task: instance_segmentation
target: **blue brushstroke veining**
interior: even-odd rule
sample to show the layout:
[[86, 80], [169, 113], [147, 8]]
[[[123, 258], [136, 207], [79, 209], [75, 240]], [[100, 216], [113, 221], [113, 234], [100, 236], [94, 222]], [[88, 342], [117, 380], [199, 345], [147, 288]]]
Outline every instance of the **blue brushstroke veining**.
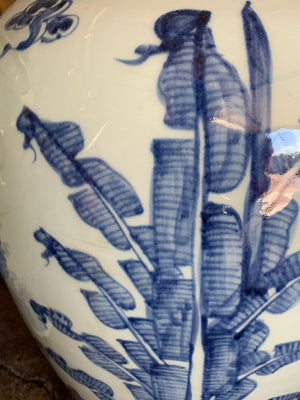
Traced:
[[284, 395], [274, 398], [268, 400], [299, 400], [300, 398], [300, 392], [296, 392], [298, 393], [293, 393], [285, 395]]
[[70, 8], [74, 0], [36, 0], [25, 8], [24, 10], [14, 15], [6, 22], [5, 27], [6, 30], [19, 30], [28, 28], [29, 32], [27, 38], [18, 43], [18, 45], [14, 47], [9, 43], [6, 44], [0, 54], [0, 58], [4, 57], [9, 50], [23, 51], [27, 49], [35, 43], [39, 41], [43, 43], [49, 43], [70, 35], [76, 28], [79, 22], [79, 17], [75, 15], [64, 14], [66, 10]]
[[[82, 282], [91, 282], [92, 288], [80, 290], [83, 302], [100, 323], [117, 332], [126, 331], [129, 336], [110, 344], [98, 336], [73, 331], [73, 322], [64, 313], [31, 300], [31, 307], [45, 326], [49, 323], [60, 332], [77, 342], [82, 353], [91, 364], [112, 374], [136, 400], [191, 400], [193, 396], [193, 369], [200, 370], [196, 363], [198, 355], [197, 335], [201, 336], [204, 359], [202, 400], [244, 400], [257, 386], [255, 375], [268, 375], [287, 365], [300, 360], [300, 341], [275, 345], [273, 355], [261, 349], [271, 332], [264, 321], [264, 313], [282, 314], [300, 301], [300, 251], [287, 256], [293, 224], [298, 218], [298, 203], [290, 197], [280, 210], [269, 214], [262, 212], [263, 196], [271, 187], [272, 176], [282, 179], [292, 170], [294, 179], [298, 179], [300, 131], [287, 129], [271, 132], [271, 97], [272, 75], [271, 49], [263, 24], [247, 0], [242, 14], [250, 81], [248, 90], [241, 80], [237, 69], [218, 53], [212, 30], [209, 26], [211, 12], [186, 9], [172, 11], [159, 17], [154, 26], [154, 32], [161, 41], [160, 45], [139, 45], [134, 52], [139, 56], [132, 60], [120, 60], [127, 68], [136, 67], [158, 54], [165, 53], [166, 59], [158, 79], [158, 94], [165, 107], [164, 123], [170, 136], [152, 141], [153, 167], [151, 186], [150, 221], [139, 227], [133, 220], [144, 212], [143, 206], [134, 188], [123, 175], [101, 158], [82, 158], [80, 154], [85, 144], [81, 127], [72, 121], [53, 122], [41, 118], [25, 106], [17, 121], [17, 129], [24, 134], [24, 147], [43, 157], [65, 185], [74, 191], [67, 198], [82, 221], [105, 237], [108, 245], [120, 250], [120, 257], [113, 265], [125, 272], [145, 302], [145, 314], [132, 317], [131, 310], [137, 310], [137, 299], [116, 279], [117, 273], [106, 272], [98, 259], [78, 249], [69, 249], [43, 227], [37, 228], [33, 238], [44, 247], [42, 256], [51, 268], [60, 267], [72, 279]], [[48, 24], [58, 18], [73, 2], [65, 0], [63, 9], [59, 0], [49, 0], [48, 4], [57, 14], [40, 10], [40, 2], [35, 2], [36, 11], [29, 8], [10, 22], [13, 29], [31, 24], [31, 40], [36, 41], [40, 18], [50, 18]], [[48, 355], [69, 375], [102, 399], [114, 399], [111, 389], [80, 370], [72, 369], [61, 356], [47, 348]], [[208, 201], [211, 193], [229, 193], [247, 179], [248, 187], [244, 202], [244, 216], [226, 204]], [[184, 139], [175, 138], [179, 130], [189, 131], [191, 137]], [[298, 394], [289, 394], [272, 400], [295, 400]], [[19, 50], [29, 47], [26, 40]], [[245, 175], [249, 164], [250, 178]], [[27, 17], [30, 10], [36, 16]], [[48, 41], [43, 33], [41, 41]]]
[[43, 350], [44, 354], [50, 359], [51, 359], [63, 370], [72, 378], [76, 381], [84, 386], [88, 387], [100, 400], [114, 400], [114, 393], [111, 387], [105, 383], [91, 376], [82, 370], [78, 369], [74, 369], [68, 365], [64, 358], [58, 354], [54, 352], [51, 348], [45, 348], [40, 343], [40, 346]]

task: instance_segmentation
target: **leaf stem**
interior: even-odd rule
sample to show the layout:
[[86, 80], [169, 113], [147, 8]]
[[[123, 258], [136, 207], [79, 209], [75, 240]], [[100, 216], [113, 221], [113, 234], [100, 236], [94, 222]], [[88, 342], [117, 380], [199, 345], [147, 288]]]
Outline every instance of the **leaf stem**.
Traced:
[[[144, 253], [138, 244], [132, 237], [128, 226], [125, 221], [121, 218], [110, 204], [104, 197], [96, 186], [96, 185], [93, 181], [93, 177], [89, 176], [89, 184], [92, 188], [95, 193], [101, 200], [107, 209], [111, 214], [119, 226], [130, 245], [132, 249], [138, 258], [143, 264], [149, 272], [154, 272], [154, 267], [148, 257]], [[74, 167], [81, 176], [82, 174], [82, 169], [78, 167], [77, 160], [69, 157], [55, 137], [50, 133], [46, 125], [31, 111], [30, 112], [35, 118], [40, 127], [44, 130], [50, 135], [56, 146], [58, 148], [63, 152], [68, 159], [70, 163], [72, 163]], [[87, 181], [84, 178], [83, 181]]]
[[109, 302], [126, 326], [136, 339], [142, 346], [155, 363], [161, 365], [167, 365], [165, 361], [160, 359], [159, 357], [145, 341], [142, 337], [137, 331], [128, 319], [128, 318], [124, 312], [120, 309], [106, 292], [103, 288], [99, 287], [99, 289], [108, 302]]
[[[136, 377], [132, 374], [130, 370], [119, 364], [107, 356], [103, 353], [102, 352], [102, 356], [106, 359], [112, 364], [116, 367], [121, 370], [126, 374], [135, 382], [144, 388], [148, 393], [152, 395], [153, 394], [148, 386], [142, 382]], [[90, 341], [84, 339], [83, 337], [79, 335], [79, 337], [82, 339], [77, 339], [85, 343], [89, 346], [93, 348], [98, 352], [99, 351], [96, 346], [95, 346], [89, 342]], [[123, 379], [121, 380], [125, 381], [127, 380]], [[130, 382], [128, 379], [127, 382]]]
[[262, 313], [278, 298], [282, 295], [291, 287], [296, 283], [300, 281], [300, 276], [292, 280], [280, 291], [271, 296], [264, 304], [260, 307], [243, 323], [236, 329], [235, 334], [236, 336], [240, 335], [243, 330], [252, 322]]
[[[138, 341], [145, 349], [151, 358], [157, 363], [161, 365], [166, 365], [166, 363], [157, 356], [157, 355], [151, 348], [144, 340], [141, 336], [136, 330], [132, 324], [131, 324], [126, 315], [120, 308], [107, 293], [101, 286], [97, 285], [98, 288], [106, 299], [109, 302], [121, 319], [123, 321], [130, 331]], [[65, 250], [68, 254], [68, 255], [75, 263], [79, 262], [73, 257], [71, 252], [66, 249]], [[87, 275], [94, 284], [95, 280], [91, 274], [87, 271], [86, 272]]]
[[143, 264], [149, 272], [154, 272], [154, 268], [151, 262], [140, 247], [132, 237], [128, 226], [125, 221], [121, 218], [110, 204], [104, 197], [96, 186], [95, 184], [91, 183], [92, 188], [97, 196], [99, 197], [107, 209], [112, 215], [122, 231], [124, 235], [128, 241], [132, 249], [138, 258]]
[[202, 398], [202, 381], [199, 377], [199, 368], [201, 362], [204, 368], [205, 356], [202, 344], [203, 331], [202, 326], [203, 319], [202, 316], [202, 301], [201, 290], [202, 256], [202, 210], [205, 203], [207, 194], [204, 177], [205, 175], [205, 125], [201, 135], [200, 124], [200, 119], [205, 109], [205, 89], [204, 85], [205, 69], [205, 56], [202, 44], [202, 38], [208, 19], [203, 23], [199, 19], [195, 35], [195, 47], [193, 71], [194, 75], [194, 90], [196, 102], [196, 119], [194, 133], [194, 203], [195, 207], [194, 222], [193, 247], [193, 263], [194, 303], [193, 352], [191, 357], [190, 372], [190, 393], [188, 393], [186, 400]]

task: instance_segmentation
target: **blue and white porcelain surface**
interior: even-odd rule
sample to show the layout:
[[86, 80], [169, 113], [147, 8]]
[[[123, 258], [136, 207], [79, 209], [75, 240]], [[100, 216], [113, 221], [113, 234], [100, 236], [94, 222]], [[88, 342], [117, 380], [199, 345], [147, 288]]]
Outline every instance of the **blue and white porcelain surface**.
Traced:
[[47, 357], [78, 400], [295, 400], [300, 398], [300, 233], [299, 216], [300, 104], [299, 0], [254, 0], [250, 3], [239, 0], [154, 0], [150, 2], [133, 0], [19, 0], [0, 18], [0, 269], [23, 316]]

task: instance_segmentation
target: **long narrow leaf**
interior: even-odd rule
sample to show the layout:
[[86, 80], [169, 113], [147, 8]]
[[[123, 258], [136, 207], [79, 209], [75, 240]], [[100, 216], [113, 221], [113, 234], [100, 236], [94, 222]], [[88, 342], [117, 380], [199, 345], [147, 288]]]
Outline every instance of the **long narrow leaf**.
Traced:
[[114, 394], [110, 386], [101, 381], [96, 379], [89, 375], [85, 372], [79, 369], [74, 369], [68, 366], [65, 360], [60, 356], [52, 350], [50, 348], [46, 348], [46, 354], [52, 358], [62, 369], [76, 381], [92, 390], [97, 397], [102, 400], [113, 400]]
[[[193, 69], [194, 51], [195, 44], [192, 37], [186, 37], [186, 41], [182, 41], [175, 52], [170, 45], [170, 54], [167, 61], [164, 66], [159, 78], [158, 85], [159, 93], [166, 106], [166, 111], [164, 119], [164, 123], [171, 128], [180, 129], [194, 129], [197, 117], [196, 108], [196, 99], [194, 93]], [[184, 21], [186, 27], [188, 28], [188, 23], [193, 24], [194, 29], [196, 24], [192, 22], [192, 16], [188, 19], [186, 14], [180, 15], [180, 9], [175, 17], [175, 13], [167, 13], [168, 17], [174, 21], [176, 17], [179, 25], [172, 26], [173, 30], [179, 27], [180, 20]], [[161, 32], [167, 32], [167, 28], [169, 31], [172, 24], [168, 23], [168, 28], [165, 27], [167, 21], [161, 17], [156, 23], [156, 33]], [[209, 14], [205, 22], [203, 18], [203, 24], [206, 24], [209, 18]], [[194, 12], [196, 17], [196, 9]]]
[[277, 289], [278, 293], [278, 299], [271, 304], [267, 309], [267, 311], [276, 314], [282, 313], [286, 311], [296, 304], [299, 300], [300, 296], [300, 252], [297, 252], [288, 257], [278, 268], [271, 272], [268, 276], [269, 282]]
[[133, 283], [149, 305], [151, 304], [152, 296], [152, 278], [149, 272], [141, 262], [137, 260], [127, 260], [123, 261], [119, 261], [120, 266], [122, 267]]
[[298, 393], [293, 393], [285, 395], [284, 395], [274, 398], [268, 400], [299, 400], [300, 398], [300, 392], [296, 392]]
[[[251, 134], [251, 154], [252, 152], [250, 185], [245, 208], [245, 225], [248, 229], [245, 230], [245, 238], [247, 242], [248, 252], [245, 253], [245, 287], [249, 290], [255, 291], [260, 286], [261, 276], [261, 257], [263, 244], [260, 239], [260, 233], [262, 229], [262, 218], [257, 208], [257, 200], [267, 191], [269, 184], [269, 179], [266, 173], [269, 161], [272, 154], [272, 145], [271, 141], [267, 135], [270, 131], [271, 115], [271, 92], [272, 70], [271, 53], [268, 38], [263, 25], [261, 21], [255, 12], [251, 7], [250, 1], [247, 1], [242, 13], [244, 31], [249, 69], [251, 98], [250, 111], [250, 116], [247, 129]], [[253, 221], [256, 221], [256, 228], [253, 227]]]
[[86, 342], [86, 343], [94, 348], [99, 352], [103, 354], [112, 361], [120, 365], [128, 364], [127, 363], [127, 361], [124, 356], [117, 351], [113, 348], [105, 341], [97, 336], [91, 335], [86, 333], [82, 333], [81, 335], [82, 341]]
[[133, 361], [146, 372], [150, 372], [154, 362], [153, 360], [145, 350], [143, 346], [142, 347], [140, 343], [131, 341], [127, 341], [119, 340], [119, 341], [122, 345]]
[[296, 252], [283, 261], [277, 268], [273, 270], [268, 274], [264, 275], [269, 282], [269, 287], [275, 287], [278, 291], [288, 284], [287, 283], [300, 276], [300, 252]]
[[154, 228], [150, 226], [132, 226], [134, 227], [130, 227], [130, 232], [131, 236], [139, 245], [145, 254], [154, 265], [158, 264], [157, 263], [157, 258], [155, 248], [155, 243]]
[[141, 203], [135, 191], [128, 181], [115, 171], [102, 160], [94, 158], [80, 159], [74, 158], [83, 147], [82, 133], [77, 125], [69, 122], [55, 123], [41, 120], [25, 106], [17, 121], [17, 128], [25, 134], [24, 148], [32, 147], [31, 141], [35, 139], [42, 153], [47, 161], [61, 177], [65, 184], [72, 187], [87, 184], [88, 188], [69, 196], [77, 212], [84, 221], [100, 230], [113, 245], [122, 250], [129, 250], [131, 246], [128, 241], [130, 233], [123, 230], [126, 225], [124, 218], [141, 214], [143, 210]]
[[96, 292], [88, 291], [82, 289], [81, 291], [88, 303], [91, 309], [97, 318], [104, 324], [112, 328], [117, 329], [125, 329], [128, 327], [125, 320], [122, 317], [116, 308], [104, 294], [100, 292]]
[[238, 363], [238, 373], [241, 375], [246, 374], [254, 369], [259, 366], [266, 363], [270, 360], [271, 356], [266, 352], [262, 351], [257, 351], [257, 352], [245, 354], [243, 357], [239, 358]]
[[152, 383], [153, 390], [155, 399], [169, 400], [178, 399], [187, 399], [187, 393], [188, 370], [182, 366], [172, 365], [161, 365], [159, 366], [154, 366], [151, 371]]
[[265, 305], [268, 299], [264, 296], [258, 295], [250, 295], [248, 296], [243, 296], [237, 313], [233, 317], [221, 318], [219, 324], [225, 328], [223, 329], [233, 330], [237, 330], [239, 334], [240, 331], [245, 329], [249, 324], [255, 320], [258, 315], [255, 317], [257, 311]]
[[250, 354], [256, 352], [259, 348], [266, 340], [269, 334], [269, 328], [262, 320], [257, 320], [252, 323], [244, 330], [242, 335], [239, 339], [239, 353], [240, 357], [246, 354]]
[[234, 384], [231, 389], [227, 390], [220, 390], [219, 394], [215, 397], [215, 400], [241, 400], [247, 397], [256, 387], [256, 383], [253, 381], [249, 379], [244, 379], [238, 383]]
[[275, 346], [275, 351], [274, 358], [272, 359], [258, 370], [257, 369], [256, 374], [261, 375], [267, 375], [272, 374], [282, 367], [297, 361], [300, 360], [300, 342], [298, 341], [282, 344]]
[[155, 399], [149, 392], [145, 391], [142, 387], [130, 384], [126, 384], [127, 387], [130, 391], [136, 400], [155, 400]]
[[142, 318], [131, 318], [129, 319], [131, 323], [136, 330], [141, 336], [150, 346], [155, 352], [158, 352], [158, 344], [157, 342], [155, 329], [153, 321]]
[[24, 107], [17, 121], [17, 127], [25, 136], [23, 147], [26, 149], [32, 147], [31, 140], [34, 138], [37, 142], [43, 155], [52, 168], [58, 173], [65, 184], [71, 187], [83, 185], [84, 181], [83, 178], [74, 164], [74, 158], [83, 148], [84, 140], [79, 126], [71, 122], [53, 123], [40, 120], [29, 108]]
[[194, 319], [193, 308], [193, 300], [192, 296], [193, 290], [193, 281], [188, 279], [156, 279], [153, 292], [152, 308], [156, 334], [159, 345], [160, 356], [164, 359], [170, 359], [178, 361], [188, 361], [190, 356], [191, 333], [193, 328]]
[[194, 211], [193, 186], [193, 158], [194, 154], [193, 141], [189, 140], [181, 140], [163, 139], [154, 141], [152, 149], [154, 156], [153, 189], [153, 224], [155, 235], [155, 241], [156, 251], [159, 267], [166, 275], [178, 275], [177, 266], [190, 266], [192, 262], [192, 229], [195, 210]]
[[208, 400], [212, 396], [217, 396], [220, 392], [221, 388], [226, 385], [233, 385], [235, 381], [237, 372], [237, 366], [238, 348], [237, 343], [234, 338], [232, 332], [217, 330], [207, 335], [204, 343], [205, 355], [205, 367], [203, 377], [203, 392]]
[[123, 368], [121, 368], [115, 363], [110, 359], [103, 354], [104, 353], [99, 352], [96, 350], [86, 346], [81, 346], [80, 348], [83, 353], [91, 362], [100, 367], [111, 373], [120, 379], [129, 382], [134, 380], [132, 376]]
[[121, 250], [130, 250], [130, 244], [123, 231], [114, 217], [99, 196], [97, 196], [92, 188], [89, 187], [78, 192], [70, 195], [68, 197], [81, 219], [89, 225], [101, 231], [105, 237], [112, 245]]
[[132, 369], [128, 371], [140, 381], [142, 386], [150, 393], [152, 393], [152, 388], [151, 373], [145, 372], [144, 370], [138, 369]]
[[244, 296], [238, 311], [232, 318], [224, 318], [219, 321], [216, 326], [220, 325], [229, 329], [233, 329], [238, 336], [254, 321], [255, 321], [262, 312], [267, 311], [273, 313], [283, 313], [295, 304], [299, 300], [300, 284], [300, 276], [288, 282], [281, 290], [269, 297], [265, 295], [256, 295]]
[[[241, 223], [238, 214], [231, 208], [227, 206], [208, 203], [202, 213], [203, 226], [202, 227], [202, 241], [203, 263], [202, 269], [203, 273], [202, 284], [204, 292], [204, 297], [207, 308], [207, 312], [209, 317], [232, 315], [239, 304], [240, 300], [243, 255], [242, 252]], [[227, 302], [230, 298], [230, 303]]]
[[[250, 77], [251, 103], [252, 127], [251, 132], [268, 132], [270, 125], [270, 112], [271, 94], [272, 70], [271, 54], [268, 37], [260, 19], [251, 6], [251, 2], [247, 1], [245, 6], [242, 11], [243, 24], [246, 43], [248, 61]], [[264, 146], [262, 147], [257, 155], [257, 161], [262, 167], [266, 156], [259, 158], [259, 154], [263, 154]], [[259, 143], [264, 143], [264, 137], [257, 137]], [[261, 174], [263, 174], [264, 168], [260, 168]], [[256, 172], [260, 171], [258, 167]]]
[[102, 160], [94, 158], [78, 159], [75, 160], [75, 156], [83, 149], [83, 137], [79, 126], [71, 122], [54, 123], [41, 120], [30, 110], [25, 106], [17, 121], [17, 128], [24, 133], [25, 137], [24, 147], [29, 146], [31, 140], [34, 138], [37, 142], [43, 155], [49, 163], [60, 175], [67, 186], [77, 186], [84, 183], [87, 183], [95, 187], [101, 194], [113, 207], [120, 217], [126, 217], [133, 216], [143, 212], [142, 206], [133, 188], [128, 181], [115, 171]]
[[30, 304], [32, 308], [42, 322], [46, 325], [47, 318], [57, 330], [75, 340], [81, 340], [81, 336], [75, 332], [71, 329], [73, 325], [72, 321], [64, 314], [56, 310], [49, 308], [43, 306], [31, 299]]
[[259, 217], [260, 231], [257, 235], [255, 241], [252, 239], [252, 245], [253, 249], [257, 249], [254, 260], [248, 272], [248, 276], [252, 281], [256, 280], [256, 291], [266, 291], [271, 285], [272, 281], [269, 276], [276, 267], [282, 264], [288, 247], [290, 236], [290, 230], [294, 221], [296, 220], [298, 213], [298, 205], [293, 199], [284, 209], [270, 216], [263, 216]]
[[227, 192], [236, 188], [244, 176], [249, 156], [248, 145], [247, 127], [248, 115], [248, 96], [247, 91], [240, 79], [237, 70], [230, 64], [217, 52], [211, 30], [206, 28], [203, 36], [205, 56], [205, 74], [204, 79], [205, 101], [205, 107], [203, 115], [205, 134], [206, 167], [207, 169], [205, 179], [208, 185], [208, 190], [212, 192], [223, 193]]
[[128, 181], [106, 164], [103, 160], [96, 158], [86, 158], [84, 159], [77, 159], [75, 163], [82, 176], [85, 181], [97, 189], [101, 194], [111, 205], [120, 217], [130, 217], [143, 213], [143, 208], [135, 191]]
[[54, 256], [63, 269], [72, 277], [80, 281], [93, 281], [97, 286], [105, 291], [113, 300], [116, 304], [126, 310], [135, 308], [135, 302], [132, 296], [124, 287], [109, 276], [103, 269], [97, 259], [89, 255], [76, 250], [73, 250], [66, 248], [44, 230], [41, 228], [34, 233], [36, 240], [46, 246], [46, 251], [44, 254], [44, 258], [48, 259], [50, 256]]
[[261, 257], [260, 261], [262, 266], [262, 272], [264, 273], [268, 272], [277, 266], [283, 260], [290, 241], [290, 230], [294, 221], [296, 220], [298, 213], [298, 204], [293, 199], [284, 209], [270, 217], [264, 217], [261, 239], [263, 242]]

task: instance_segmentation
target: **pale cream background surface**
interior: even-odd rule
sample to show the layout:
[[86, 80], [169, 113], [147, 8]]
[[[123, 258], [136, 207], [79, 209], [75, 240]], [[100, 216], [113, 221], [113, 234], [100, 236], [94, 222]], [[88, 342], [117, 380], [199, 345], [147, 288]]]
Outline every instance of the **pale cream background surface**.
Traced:
[[[35, 333], [41, 341], [45, 340], [73, 366], [77, 364], [91, 374], [116, 385], [116, 392], [122, 400], [133, 399], [110, 373], [95, 371], [77, 347], [54, 329], [44, 330], [27, 304], [30, 298], [67, 314], [74, 323], [74, 330], [98, 334], [107, 340], [129, 337], [126, 332], [116, 332], [103, 326], [96, 320], [80, 294], [79, 288], [94, 288], [91, 283], [79, 283], [66, 275], [53, 259], [47, 269], [40, 255], [44, 248], [33, 240], [33, 233], [40, 225], [66, 246], [84, 251], [98, 258], [104, 268], [125, 285], [138, 297], [137, 293], [117, 263], [117, 259], [128, 258], [128, 255], [113, 249], [100, 234], [82, 222], [67, 199], [72, 190], [63, 184], [37, 150], [37, 161], [33, 163], [33, 153], [22, 149], [23, 136], [16, 128], [16, 119], [25, 104], [42, 118], [54, 121], [73, 121], [80, 124], [85, 138], [85, 148], [80, 157], [101, 157], [122, 174], [133, 184], [145, 207], [145, 214], [131, 223], [149, 223], [149, 213], [153, 159], [150, 149], [153, 138], [192, 137], [193, 133], [170, 130], [163, 123], [164, 107], [158, 99], [156, 85], [166, 55], [153, 56], [141, 66], [131, 67], [117, 62], [116, 58], [135, 58], [134, 50], [139, 44], [159, 42], [153, 31], [154, 22], [162, 13], [181, 8], [209, 9], [213, 12], [211, 23], [218, 51], [237, 68], [244, 83], [248, 85], [248, 71], [240, 12], [245, 2], [238, 0], [227, 1], [215, 0], [154, 0], [150, 2], [133, 0], [75, 0], [69, 12], [80, 15], [80, 24], [71, 36], [50, 44], [37, 43], [22, 53], [11, 51], [0, 61], [0, 202], [1, 239], [6, 243], [11, 286], [15, 297]], [[282, 127], [299, 128], [300, 105], [300, 0], [256, 0], [251, 4], [263, 21], [270, 40], [273, 62], [273, 82], [272, 125], [274, 130]], [[298, 362], [268, 377], [253, 378], [258, 382], [258, 387], [246, 400], [264, 400], [282, 394], [300, 390], [300, 363]], [[272, 330], [264, 349], [271, 350], [275, 344], [300, 339], [300, 305], [285, 314], [278, 316], [262, 315]], [[22, 0], [12, 6], [0, 21], [0, 48], [8, 42], [17, 44], [24, 37], [25, 31], [5, 31], [3, 27], [8, 18], [26, 6], [30, 2]], [[235, 192], [214, 198], [220, 202], [227, 202], [242, 213], [245, 193], [249, 180], [248, 176]], [[300, 227], [294, 233], [289, 253], [300, 248]], [[137, 314], [143, 311], [143, 302], [140, 298]], [[121, 346], [115, 342], [115, 347], [122, 352]], [[81, 394], [88, 393], [80, 386]]]

